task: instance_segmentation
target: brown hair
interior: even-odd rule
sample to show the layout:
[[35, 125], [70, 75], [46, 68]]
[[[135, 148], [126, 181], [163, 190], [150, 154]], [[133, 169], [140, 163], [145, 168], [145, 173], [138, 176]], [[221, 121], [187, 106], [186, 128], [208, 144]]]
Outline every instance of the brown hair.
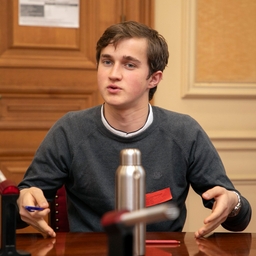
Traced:
[[[148, 47], [147, 52], [149, 71], [148, 78], [157, 71], [163, 71], [168, 63], [169, 54], [168, 50], [168, 46], [164, 38], [155, 30], [143, 24], [133, 21], [126, 21], [126, 22], [115, 24], [106, 29], [102, 36], [98, 41], [96, 47], [96, 57], [97, 63], [99, 63], [101, 50], [110, 44], [117, 45], [121, 40], [131, 38], [146, 38], [148, 42]], [[150, 89], [149, 94], [149, 100], [151, 100], [158, 86]]]

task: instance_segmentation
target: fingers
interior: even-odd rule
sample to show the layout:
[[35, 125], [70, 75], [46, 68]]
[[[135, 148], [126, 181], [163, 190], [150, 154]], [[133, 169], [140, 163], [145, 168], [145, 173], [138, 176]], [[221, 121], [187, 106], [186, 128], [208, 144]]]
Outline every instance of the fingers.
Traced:
[[54, 231], [48, 224], [44, 219], [41, 219], [35, 223], [38, 225], [34, 226], [37, 230], [38, 230], [45, 236], [56, 237], [56, 233]]
[[229, 191], [224, 188], [218, 186], [208, 190], [204, 193], [203, 192], [202, 196], [204, 199], [209, 200], [214, 199], [215, 201], [212, 208], [212, 212], [204, 221], [204, 226], [199, 229], [199, 230], [195, 232], [195, 237], [198, 238], [204, 236], [208, 234], [214, 230], [226, 220], [235, 202], [233, 193]]
[[49, 205], [41, 189], [35, 188], [32, 187], [30, 192], [34, 198], [35, 198], [37, 203], [39, 207], [45, 208], [49, 207]]
[[195, 237], [198, 238], [205, 236], [209, 234], [217, 228], [225, 219], [224, 220], [220, 218], [214, 221], [209, 222], [199, 229], [199, 230], [195, 232]]
[[[33, 223], [33, 219], [37, 219], [45, 217], [50, 211], [48, 207], [48, 203], [45, 198], [42, 191], [40, 189], [31, 187], [32, 188], [20, 190], [20, 194], [17, 203], [19, 207], [19, 212], [22, 220], [28, 222], [26, 223], [31, 224], [32, 221]], [[32, 212], [28, 212], [24, 207], [26, 206], [39, 206], [43, 208], [45, 208], [45, 210]]]
[[56, 237], [56, 233], [54, 231], [48, 224], [43, 217], [39, 218], [33, 217], [34, 218], [28, 217], [30, 218], [24, 217], [24, 219], [23, 220], [32, 226], [37, 230], [45, 237], [49, 236], [52, 237]]
[[56, 237], [56, 233], [54, 231], [48, 224], [45, 219], [45, 215], [46, 217], [50, 211], [50, 209], [48, 208], [42, 211], [33, 212], [29, 212], [24, 209], [20, 211], [21, 219], [27, 223], [32, 226], [41, 233], [45, 237], [49, 236], [54, 237]]
[[[17, 201], [19, 208], [19, 212], [22, 220], [32, 226], [36, 229], [44, 235], [42, 236], [49, 236], [54, 237], [57, 235], [54, 231], [48, 224], [45, 220], [45, 216], [46, 216], [50, 213], [49, 205], [41, 189], [33, 187], [30, 188], [21, 190], [20, 193], [19, 199]], [[30, 212], [25, 209], [24, 206], [38, 206], [46, 209], [39, 211]]]
[[218, 205], [217, 206], [217, 201], [215, 201], [212, 208], [212, 212], [209, 216], [204, 219], [204, 224], [207, 225], [207, 224], [217, 220], [218, 222], [218, 220], [223, 218], [223, 208]]
[[225, 192], [226, 194], [226, 189], [222, 187], [218, 186], [216, 186], [212, 188], [203, 193], [202, 196], [205, 200], [216, 199], [216, 197], [223, 195]]
[[23, 207], [27, 205], [30, 206], [34, 206], [38, 205], [40, 207], [45, 208], [49, 207], [49, 205], [41, 189], [35, 187], [32, 187], [27, 189], [23, 189], [20, 191], [20, 195], [18, 201], [19, 207]]

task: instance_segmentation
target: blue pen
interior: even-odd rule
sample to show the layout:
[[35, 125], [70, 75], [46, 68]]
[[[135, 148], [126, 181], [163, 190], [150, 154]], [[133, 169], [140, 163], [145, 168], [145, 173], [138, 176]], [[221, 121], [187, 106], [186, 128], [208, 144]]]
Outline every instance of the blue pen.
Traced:
[[41, 211], [45, 209], [41, 207], [31, 206], [24, 206], [25, 209], [30, 212], [39, 211]]

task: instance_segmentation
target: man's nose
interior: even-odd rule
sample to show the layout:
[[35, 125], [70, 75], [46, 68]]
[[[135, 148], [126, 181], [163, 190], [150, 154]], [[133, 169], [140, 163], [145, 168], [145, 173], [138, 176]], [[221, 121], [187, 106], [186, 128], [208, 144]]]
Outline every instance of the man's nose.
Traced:
[[116, 64], [117, 65], [113, 65], [111, 69], [109, 74], [109, 78], [112, 80], [120, 80], [122, 77], [121, 69], [120, 65]]

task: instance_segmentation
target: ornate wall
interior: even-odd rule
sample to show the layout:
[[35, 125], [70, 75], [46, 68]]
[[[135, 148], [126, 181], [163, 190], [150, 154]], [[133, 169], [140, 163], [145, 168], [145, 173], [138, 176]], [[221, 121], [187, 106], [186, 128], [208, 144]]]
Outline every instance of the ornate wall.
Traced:
[[[207, 0], [156, 0], [155, 28], [161, 32], [168, 41], [170, 54], [168, 67], [164, 73], [164, 77], [155, 96], [155, 104], [168, 109], [188, 114], [195, 118], [205, 129], [220, 154], [229, 176], [238, 190], [247, 197], [254, 209], [256, 209], [255, 195], [256, 191], [256, 54], [256, 36], [255, 32], [256, 18], [256, 1], [252, 0]], [[209, 210], [203, 208], [200, 198], [191, 190], [187, 203], [189, 213], [184, 231], [194, 231], [201, 227], [204, 218], [210, 214]], [[251, 224], [246, 231], [256, 232], [256, 219], [253, 215]]]

